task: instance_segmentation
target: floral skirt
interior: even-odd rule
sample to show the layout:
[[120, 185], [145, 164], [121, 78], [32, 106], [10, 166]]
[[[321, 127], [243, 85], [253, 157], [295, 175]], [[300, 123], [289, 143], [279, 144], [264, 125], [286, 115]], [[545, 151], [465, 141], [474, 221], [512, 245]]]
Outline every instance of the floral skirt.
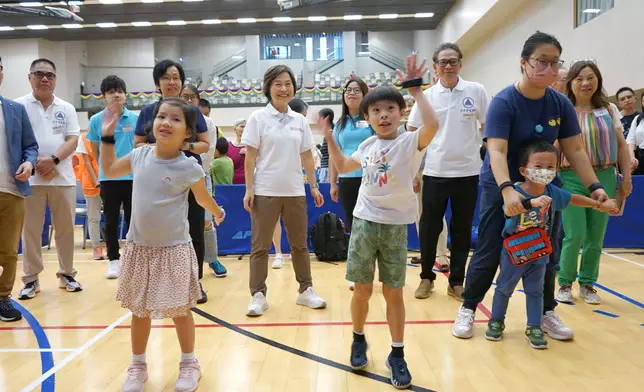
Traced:
[[162, 247], [155, 247], [135, 244], [129, 240], [125, 246], [121, 262], [121, 275], [119, 279], [116, 299], [121, 302], [121, 306], [130, 310], [135, 317], [157, 319], [183, 317], [187, 315], [196, 304], [201, 295], [198, 278], [198, 263], [192, 243]]

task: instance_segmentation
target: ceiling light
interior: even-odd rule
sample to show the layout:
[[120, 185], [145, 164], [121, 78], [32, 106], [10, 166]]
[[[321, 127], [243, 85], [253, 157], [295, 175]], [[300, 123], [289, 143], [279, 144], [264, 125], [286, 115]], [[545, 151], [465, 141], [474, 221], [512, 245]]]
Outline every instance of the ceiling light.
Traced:
[[142, 3], [163, 3], [164, 0], [141, 0]]
[[31, 7], [38, 7], [43, 5], [42, 3], [38, 2], [20, 2], [19, 4], [20, 6]]
[[221, 20], [217, 19], [205, 19], [207, 20], [202, 20], [201, 23], [209, 25], [212, 24], [220, 24], [222, 23]]
[[166, 22], [167, 24], [173, 26], [177, 26], [186, 25], [186, 22], [183, 20], [171, 20]]
[[594, 9], [591, 8], [583, 10], [583, 13], [600, 13], [601, 11], [601, 9]]
[[321, 21], [326, 21], [327, 19], [327, 17], [325, 16], [311, 16], [307, 18], [309, 19], [308, 20], [312, 22]]
[[204, 0], [202, 0], [182, 0], [185, 2], [200, 2]]
[[124, 2], [121, 0], [99, 0], [100, 3], [105, 4], [121, 4]]
[[292, 18], [290, 17], [274, 17], [273, 16], [272, 21], [276, 23], [291, 22], [292, 20]]
[[96, 25], [100, 28], [112, 28], [117, 27], [117, 24], [112, 22], [103, 22], [99, 23], [96, 23]]
[[379, 14], [379, 19], [396, 19], [398, 18], [398, 14], [381, 14], [380, 16]]
[[362, 15], [345, 15], [344, 18], [344, 20], [360, 20], [362, 19]]
[[45, 30], [49, 28], [45, 25], [41, 25], [43, 24], [39, 25], [30, 25], [26, 26], [28, 29], [33, 30]]
[[70, 1], [66, 3], [69, 5], [83, 5], [83, 1], [75, 0], [77, 1]]
[[61, 25], [63, 28], [70, 29], [78, 29], [83, 28], [83, 26], [79, 24], [63, 24]]
[[370, 52], [368, 51], [361, 51], [359, 52], [358, 53], [358, 54], [363, 55], [370, 55]]
[[297, 42], [293, 44], [295, 45], [293, 46], [297, 47], [301, 46], [300, 43]]
[[240, 60], [244, 59], [243, 58], [243, 56], [238, 55], [235, 55], [231, 56], [231, 59]]
[[434, 16], [434, 13], [416, 13], [415, 16], [417, 18], [430, 18]]
[[13, 27], [9, 26], [0, 26], [0, 31], [13, 31], [14, 29]]
[[254, 18], [238, 18], [237, 21], [239, 23], [256, 23], [256, 19]]
[[131, 22], [132, 25], [136, 27], [148, 27], [152, 25], [150, 22], [144, 21], [140, 21], [136, 22]]

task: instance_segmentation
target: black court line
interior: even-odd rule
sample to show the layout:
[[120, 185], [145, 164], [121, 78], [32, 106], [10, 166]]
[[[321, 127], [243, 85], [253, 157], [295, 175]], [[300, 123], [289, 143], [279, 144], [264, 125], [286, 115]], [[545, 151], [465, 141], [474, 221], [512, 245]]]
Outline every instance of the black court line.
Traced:
[[[362, 370], [353, 370], [350, 366], [330, 360], [326, 358], [297, 349], [292, 347], [261, 336], [236, 326], [206, 312], [198, 308], [193, 308], [192, 311], [201, 316], [230, 330], [234, 331], [245, 336], [273, 347], [301, 357], [307, 359], [341, 370], [361, 376], [389, 385], [391, 385], [390, 378]], [[436, 392], [436, 391], [418, 386], [412, 385], [409, 389], [413, 391], [422, 392]]]

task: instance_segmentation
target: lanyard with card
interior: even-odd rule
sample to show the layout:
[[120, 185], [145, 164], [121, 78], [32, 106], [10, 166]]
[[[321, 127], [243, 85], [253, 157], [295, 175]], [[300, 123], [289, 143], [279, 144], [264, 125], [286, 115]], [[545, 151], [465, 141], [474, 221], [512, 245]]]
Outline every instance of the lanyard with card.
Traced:
[[599, 109], [595, 109], [593, 112], [596, 118], [597, 116], [598, 118], [609, 114], [609, 111], [605, 108], [601, 108]]
[[125, 126], [123, 127], [122, 128], [122, 132], [127, 132], [127, 133], [135, 131], [133, 130], [135, 129], [131, 126]]

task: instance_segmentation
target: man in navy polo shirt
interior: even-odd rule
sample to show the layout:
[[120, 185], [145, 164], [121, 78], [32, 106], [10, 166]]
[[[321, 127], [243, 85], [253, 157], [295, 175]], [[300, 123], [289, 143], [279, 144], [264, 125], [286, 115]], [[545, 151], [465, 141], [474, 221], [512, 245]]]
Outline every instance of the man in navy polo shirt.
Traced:
[[[128, 227], [130, 223], [132, 195], [132, 184], [133, 178], [132, 174], [117, 178], [106, 178], [99, 164], [99, 177], [101, 198], [104, 206], [103, 211], [105, 219], [105, 238], [109, 263], [106, 275], [107, 279], [117, 279], [120, 275], [119, 219], [122, 206], [125, 221]], [[102, 80], [101, 87], [101, 92], [106, 100], [108, 109], [113, 113], [121, 116], [114, 134], [117, 159], [127, 155], [134, 149], [134, 131], [139, 115], [126, 109], [126, 83], [116, 75], [111, 75]], [[99, 161], [99, 156], [102, 133], [104, 110], [90, 118], [87, 138], [91, 144], [93, 154]]]
[[[179, 98], [185, 81], [185, 72], [180, 64], [171, 60], [162, 60], [156, 64], [153, 70], [154, 85], [161, 91], [162, 98]], [[197, 202], [191, 190], [189, 194], [189, 204], [188, 217], [191, 238], [199, 264], [199, 278], [203, 278], [203, 263], [205, 255], [204, 230], [205, 211]], [[198, 108], [194, 106], [196, 114], [196, 141], [185, 144], [184, 154], [195, 159], [202, 165], [200, 154], [207, 153], [210, 147], [207, 125]], [[158, 102], [144, 106], [141, 111], [135, 129], [135, 147], [145, 144], [154, 144], [156, 140], [151, 131], [154, 111]], [[204, 303], [208, 300], [205, 292], [201, 286], [201, 297], [198, 303]]]

